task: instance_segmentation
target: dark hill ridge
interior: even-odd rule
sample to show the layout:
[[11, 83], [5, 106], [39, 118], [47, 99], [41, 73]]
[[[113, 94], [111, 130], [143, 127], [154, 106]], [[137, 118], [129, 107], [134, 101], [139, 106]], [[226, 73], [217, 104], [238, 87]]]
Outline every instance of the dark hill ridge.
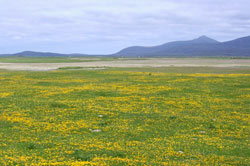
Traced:
[[198, 38], [190, 41], [190, 42], [198, 44], [207, 43], [219, 43], [219, 42], [213, 39], [206, 36], [201, 36]]
[[43, 52], [27, 51], [23, 51], [23, 52], [12, 54], [3, 54], [1, 55], [0, 53], [0, 56], [12, 56], [27, 57], [70, 57], [70, 56], [74, 57], [89, 56], [91, 55], [81, 54], [76, 53], [74, 54], [65, 54], [57, 53], [47, 52]]
[[115, 54], [113, 55], [120, 56], [125, 56], [123, 57], [130, 56], [152, 57], [157, 56], [250, 56], [250, 36], [241, 38], [234, 40], [226, 42], [219, 42], [206, 36], [202, 36], [198, 38], [193, 40], [185, 41], [170, 42], [162, 45], [151, 47], [141, 47], [139, 46], [126, 48]]
[[78, 57], [83, 56], [101, 56], [136, 57], [156, 57], [161, 56], [159, 57], [169, 56], [173, 57], [190, 56], [250, 56], [250, 36], [239, 38], [231, 41], [223, 42], [219, 42], [213, 39], [206, 36], [202, 36], [193, 40], [183, 41], [179, 41], [171, 42], [156, 46], [149, 47], [137, 46], [129, 47], [122, 50], [117, 53], [109, 55], [98, 55], [76, 54], [65, 54], [46, 52], [41, 52], [25, 51], [20, 53], [0, 55], [1, 56], [19, 56], [36, 57], [40, 57], [44, 56], [48, 57], [63, 56], [74, 56]]
[[22, 52], [19, 53], [13, 54], [15, 56], [26, 56], [30, 57], [35, 56], [64, 56], [65, 54], [54, 53], [46, 52], [39, 52], [29, 51], [26, 51]]

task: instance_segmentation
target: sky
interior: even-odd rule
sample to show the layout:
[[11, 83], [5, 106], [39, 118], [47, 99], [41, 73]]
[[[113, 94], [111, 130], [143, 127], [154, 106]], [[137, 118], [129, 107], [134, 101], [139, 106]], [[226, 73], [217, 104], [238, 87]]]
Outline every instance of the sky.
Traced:
[[202, 35], [206, 35], [219, 41], [226, 41], [250, 35], [250, 12], [249, 8], [250, 4], [250, 0], [125, 0], [71, 0], [67, 1], [63, 0], [18, 0], [14, 1], [6, 0], [0, 0], [0, 54], [9, 53], [13, 53], [30, 50], [33, 51], [69, 53], [104, 54], [114, 53], [129, 46], [139, 45], [142, 46], [153, 46], [173, 41], [194, 39]]

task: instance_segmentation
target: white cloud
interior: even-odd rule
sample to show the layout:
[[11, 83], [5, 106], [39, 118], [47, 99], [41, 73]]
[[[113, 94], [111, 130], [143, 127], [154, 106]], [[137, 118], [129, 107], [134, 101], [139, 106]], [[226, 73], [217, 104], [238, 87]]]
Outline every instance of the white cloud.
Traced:
[[122, 48], [131, 45], [153, 45], [175, 40], [191, 39], [204, 34], [215, 38], [219, 40], [227, 40], [250, 34], [249, 26], [250, 10], [249, 12], [250, 1], [246, 0], [206, 0], [202, 1], [198, 0], [192, 0], [188, 1], [184, 0], [129, 0], [125, 1], [119, 0], [73, 0], [69, 1], [55, 0], [45, 0], [41, 1], [27, 0], [20, 0], [14, 1], [4, 0], [0, 0], [0, 49], [5, 52], [13, 52], [25, 50], [68, 52], [109, 53], [117, 51]]

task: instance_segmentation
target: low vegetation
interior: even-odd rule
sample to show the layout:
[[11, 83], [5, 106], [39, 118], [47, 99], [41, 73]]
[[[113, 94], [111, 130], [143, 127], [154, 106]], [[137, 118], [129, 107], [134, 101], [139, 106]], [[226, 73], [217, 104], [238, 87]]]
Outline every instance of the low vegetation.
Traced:
[[33, 57], [15, 56], [0, 56], [0, 63], [63, 63], [82, 62], [86, 62], [111, 61], [118, 61], [137, 60], [146, 60], [143, 58], [127, 58], [109, 57], [66, 57], [68, 56], [62, 57]]
[[250, 156], [249, 148], [250, 144], [250, 74], [243, 73], [231, 74], [229, 70], [223, 74], [196, 73], [200, 71], [196, 67], [195, 73], [184, 73], [187, 69], [169, 72], [159, 71], [155, 69], [120, 69], [110, 68], [112, 69], [85, 71], [87, 70], [61, 70], [44, 72], [0, 71], [0, 165], [123, 165], [239, 165], [248, 165]]
[[20, 57], [14, 56], [11, 56], [7, 57], [0, 57], [0, 62], [3, 63], [62, 63], [79, 62], [85, 62], [94, 61], [94, 59], [88, 60], [90, 59], [85, 60], [81, 60], [68, 57]]

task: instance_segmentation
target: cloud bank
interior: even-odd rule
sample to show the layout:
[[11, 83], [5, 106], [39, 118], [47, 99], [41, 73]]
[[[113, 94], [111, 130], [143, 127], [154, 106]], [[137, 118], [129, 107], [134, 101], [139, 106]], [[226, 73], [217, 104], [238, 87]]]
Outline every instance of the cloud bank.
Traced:
[[0, 53], [12, 53], [26, 50], [41, 51], [48, 51], [64, 53], [75, 53], [104, 54], [113, 53], [125, 47], [133, 45], [155, 45], [176, 40], [186, 40], [195, 38], [201, 35], [206, 35], [221, 41], [230, 40], [238, 37], [250, 35], [250, 12], [249, 8], [250, 4], [250, 0], [202, 0], [204, 1], [196, 0], [129, 0], [125, 1], [119, 0], [73, 0], [69, 1], [55, 0], [45, 0], [41, 1], [27, 0], [10, 1], [8, 0], [0, 0]]

